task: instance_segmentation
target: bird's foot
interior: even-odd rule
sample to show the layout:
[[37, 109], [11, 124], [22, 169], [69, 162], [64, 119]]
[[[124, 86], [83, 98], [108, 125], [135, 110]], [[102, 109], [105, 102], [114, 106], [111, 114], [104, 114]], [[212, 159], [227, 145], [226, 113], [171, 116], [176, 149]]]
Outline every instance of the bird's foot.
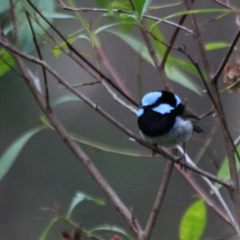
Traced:
[[181, 157], [177, 159], [176, 162], [176, 163], [180, 165], [180, 169], [182, 170], [183, 169], [186, 173], [187, 168], [186, 163], [187, 163], [185, 157]]
[[155, 156], [157, 152], [157, 144], [155, 143], [153, 143], [152, 148], [152, 156]]

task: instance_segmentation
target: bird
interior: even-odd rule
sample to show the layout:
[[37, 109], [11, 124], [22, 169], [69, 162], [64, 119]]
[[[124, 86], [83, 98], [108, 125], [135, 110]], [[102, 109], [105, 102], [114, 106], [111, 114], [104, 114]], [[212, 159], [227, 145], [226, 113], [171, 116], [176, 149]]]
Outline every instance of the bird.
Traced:
[[160, 91], [153, 91], [146, 94], [142, 97], [141, 103], [136, 113], [138, 120], [138, 125], [141, 137], [148, 142], [152, 144], [156, 147], [158, 145], [171, 148], [183, 143], [184, 143], [190, 139], [194, 132], [198, 133], [203, 132], [202, 128], [192, 123], [193, 118], [199, 119], [193, 114], [187, 112], [185, 106], [183, 105], [179, 96], [169, 91], [162, 90]]

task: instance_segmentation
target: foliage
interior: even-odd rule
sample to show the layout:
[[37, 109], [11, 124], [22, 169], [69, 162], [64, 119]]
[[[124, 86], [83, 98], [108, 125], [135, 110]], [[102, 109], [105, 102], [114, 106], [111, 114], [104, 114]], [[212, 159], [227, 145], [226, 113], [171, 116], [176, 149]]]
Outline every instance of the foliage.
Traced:
[[[239, 30], [233, 40], [222, 39], [219, 35], [206, 41], [201, 30], [239, 12], [229, 2], [214, 1], [214, 8], [195, 8], [194, 1], [186, 0], [177, 3], [157, 4], [151, 0], [95, 0], [93, 7], [86, 7], [73, 0], [66, 1], [68, 5], [62, 1], [33, 0], [19, 1], [3, 1], [0, 11], [2, 23], [2, 34], [0, 38], [0, 77], [13, 71], [22, 77], [42, 112], [39, 118], [42, 124], [30, 128], [14, 141], [0, 156], [0, 181], [8, 174], [22, 150], [35, 134], [44, 129], [54, 130], [82, 164], [110, 201], [123, 217], [130, 229], [131, 235], [124, 227], [113, 224], [103, 224], [85, 228], [73, 220], [72, 213], [77, 210], [77, 206], [85, 201], [89, 201], [106, 208], [105, 201], [79, 191], [73, 198], [65, 215], [53, 210], [54, 216], [40, 235], [39, 240], [46, 240], [53, 228], [60, 220], [83, 234], [85, 238], [106, 239], [105, 231], [111, 235], [111, 240], [133, 239], [132, 234], [139, 240], [150, 239], [163, 199], [167, 198], [166, 193], [173, 165], [192, 187], [200, 199], [189, 206], [181, 219], [179, 226], [179, 238], [183, 240], [196, 240], [208, 235], [206, 231], [207, 219], [208, 207], [231, 228], [237, 236], [240, 236], [239, 226], [240, 222], [240, 197], [238, 176], [240, 157], [240, 148], [239, 141], [235, 141], [224, 110], [224, 99], [221, 94], [239, 90], [240, 68], [239, 60], [228, 61], [239, 53], [237, 45], [240, 34]], [[105, 110], [108, 106], [101, 106], [94, 97], [85, 93], [84, 87], [101, 86], [109, 97], [134, 115], [138, 106], [131, 89], [133, 85], [135, 94], [142, 95], [148, 82], [143, 80], [145, 62], [158, 74], [160, 80], [156, 85], [170, 91], [173, 90], [174, 83], [194, 94], [199, 98], [203, 96], [209, 99], [210, 103], [205, 115], [213, 117], [209, 120], [211, 127], [210, 131], [205, 133], [205, 140], [200, 139], [198, 160], [209, 157], [217, 165], [216, 177], [211, 170], [205, 171], [196, 165], [185, 150], [179, 147], [184, 162], [172, 151], [156, 148], [156, 156], [151, 155], [152, 146], [123, 125], [124, 119], [115, 119], [114, 114]], [[162, 183], [147, 221], [139, 221], [136, 213], [124, 203], [85, 152], [85, 148], [109, 153], [123, 157], [150, 158], [160, 156], [169, 160], [164, 173]], [[55, 113], [60, 105], [79, 100], [105, 119], [128, 137], [135, 145], [143, 145], [144, 151], [132, 147], [126, 148], [105, 143], [68, 131]], [[139, 59], [136, 78], [128, 82], [122, 79], [104, 47], [104, 37], [112, 42], [116, 39], [120, 42]], [[87, 73], [90, 79], [73, 85], [50, 65], [42, 54], [41, 44], [52, 47], [50, 53], [57, 63], [64, 54], [75, 64]], [[218, 129], [222, 137], [225, 148], [224, 157], [219, 156], [216, 162], [210, 143], [216, 140], [215, 133]], [[49, 79], [50, 74], [68, 93], [52, 101]], [[56, 19], [76, 24], [76, 30], [66, 34], [64, 30], [54, 24]], [[208, 54], [218, 54], [224, 51], [214, 72]], [[181, 42], [185, 40], [176, 41], [181, 34], [190, 38], [198, 52], [197, 58], [191, 46]], [[207, 192], [198, 186], [196, 178], [192, 173], [194, 171], [211, 188]], [[31, 65], [26, 65], [27, 60], [42, 67], [41, 77], [32, 72]], [[224, 186], [231, 194], [231, 199], [226, 199], [220, 192]], [[221, 73], [226, 89], [219, 90], [219, 82]], [[91, 12], [98, 20], [90, 20], [84, 13]], [[201, 16], [207, 17], [206, 21], [200, 24], [197, 20]], [[68, 14], [59, 11], [59, 7], [68, 10]], [[166, 33], [164, 25], [174, 29]], [[221, 130], [214, 127], [216, 118]], [[72, 235], [67, 232], [62, 232], [62, 237]], [[156, 11], [160, 11], [163, 16], [157, 17]], [[93, 124], [92, 131], [97, 128], [99, 124]], [[140, 222], [147, 222], [145, 227], [141, 226]], [[184, 23], [187, 18], [191, 25]], [[42, 90], [35, 85], [44, 86]], [[236, 15], [236, 24], [240, 16]], [[193, 114], [194, 120], [199, 119]], [[214, 191], [215, 195], [207, 194]], [[221, 167], [217, 167], [221, 160]], [[134, 70], [137, 66], [131, 66]], [[119, 59], [121, 54], [119, 48]]]

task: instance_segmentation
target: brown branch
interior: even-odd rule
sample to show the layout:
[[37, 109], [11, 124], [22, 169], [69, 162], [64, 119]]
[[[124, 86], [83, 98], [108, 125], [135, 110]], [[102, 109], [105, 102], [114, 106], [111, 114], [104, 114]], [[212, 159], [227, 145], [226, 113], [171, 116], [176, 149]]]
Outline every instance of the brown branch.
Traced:
[[[0, 35], [0, 44], [5, 48], [11, 52], [21, 57], [37, 64], [41, 66], [44, 66], [48, 72], [56, 78], [58, 82], [68, 89], [71, 92], [78, 97], [89, 106], [95, 110], [99, 113], [106, 119], [123, 132], [131, 138], [132, 138], [141, 145], [146, 147], [152, 150], [152, 145], [146, 142], [141, 138], [126, 128], [124, 126], [111, 116], [95, 103], [93, 102], [81, 93], [75, 89], [67, 82], [54, 70], [47, 64], [45, 62], [38, 59], [34, 57], [24, 53], [14, 48], [4, 41], [3, 40]], [[215, 182], [217, 182], [226, 187], [231, 188], [231, 183], [229, 183], [205, 171], [195, 167], [191, 166], [188, 164], [186, 164], [186, 168], [191, 170], [204, 176]], [[176, 162], [178, 162], [178, 158], [170, 154], [162, 149], [156, 149], [156, 153], [157, 153], [169, 160]]]
[[[229, 162], [229, 167], [230, 171], [231, 179], [233, 183], [233, 187], [230, 191], [233, 202], [235, 207], [236, 215], [237, 213], [238, 224], [240, 224], [240, 201], [239, 186], [238, 177], [235, 159], [234, 153], [236, 152], [235, 147], [227, 126], [226, 119], [224, 113], [222, 103], [219, 94], [218, 88], [217, 84], [212, 84], [209, 88], [210, 91], [208, 92], [211, 96], [214, 104], [218, 113], [220, 120], [222, 133], [225, 146]], [[203, 42], [200, 32], [199, 27], [196, 20], [195, 15], [190, 15], [190, 19], [194, 30], [193, 36], [199, 49], [200, 55], [203, 61], [204, 66], [208, 75], [208, 79], [211, 80], [212, 78], [212, 71], [211, 66], [206, 53]], [[192, 5], [191, 0], [184, 0], [188, 11], [193, 9]], [[239, 230], [237, 233], [239, 234]]]
[[[33, 40], [37, 53], [39, 57], [39, 59], [43, 60], [43, 59], [38, 43], [35, 32], [33, 28], [29, 13], [27, 12], [25, 12], [30, 28], [33, 38]], [[42, 67], [43, 76], [45, 89], [45, 96], [47, 104], [48, 107], [50, 108], [49, 102], [49, 98], [48, 83], [46, 71], [44, 67]]]
[[234, 10], [232, 9], [237, 9], [231, 6], [226, 4], [219, 0], [213, 0], [214, 2], [224, 7], [224, 8], [228, 8]]
[[170, 161], [168, 161], [164, 172], [163, 179], [157, 194], [154, 204], [152, 209], [148, 220], [144, 231], [143, 233], [144, 239], [149, 239], [156, 222], [158, 214], [162, 205], [164, 197], [165, 197], [171, 174], [173, 169], [174, 163]]
[[189, 172], [185, 171], [181, 171], [183, 170], [177, 165], [175, 165], [175, 167], [178, 171], [187, 181], [197, 193], [205, 202], [208, 206], [214, 210], [220, 217], [232, 227], [234, 228], [232, 222], [226, 214], [226, 213], [222, 211], [223, 210], [219, 208], [209, 195], [208, 196], [205, 192], [197, 183], [192, 177], [192, 176]]
[[219, 67], [212, 79], [212, 84], [217, 84], [218, 78], [219, 78], [231, 55], [239, 39], [240, 35], [240, 29], [239, 29], [234, 39], [231, 44], [230, 48], [229, 48], [227, 53], [222, 61], [222, 62]]
[[170, 86], [169, 81], [167, 78], [166, 74], [164, 70], [159, 63], [153, 47], [151, 43], [149, 38], [148, 37], [146, 30], [142, 27], [141, 29], [141, 33], [143, 37], [145, 43], [147, 47], [149, 54], [151, 57], [158, 72], [160, 76], [160, 78], [162, 82], [165, 89], [165, 90], [172, 91], [173, 91], [172, 87]]
[[113, 78], [121, 89], [126, 93], [127, 93], [128, 96], [132, 96], [132, 94], [128, 88], [127, 87], [124, 80], [122, 79], [121, 78], [117, 72], [112, 65], [111, 61], [109, 61], [109, 59], [106, 54], [104, 50], [102, 45], [98, 43], [99, 44], [95, 45], [95, 48], [102, 61], [104, 65], [112, 76]]
[[[108, 13], [109, 10], [108, 9], [98, 8], [74, 8], [66, 6], [62, 1], [63, 0], [58, 0], [63, 10], [65, 10], [75, 12], [99, 12]], [[188, 34], [192, 34], [193, 33], [192, 30], [189, 29], [184, 26], [182, 26], [178, 24], [168, 20], [163, 20], [157, 17], [148, 15], [146, 15], [144, 13], [143, 18], [150, 19], [157, 21], [158, 21], [162, 20], [163, 23], [168, 24], [176, 28], [176, 27], [188, 33]], [[120, 13], [131, 14], [133, 13], [125, 10], [119, 9], [113, 9], [111, 10], [115, 13]]]
[[[166, 51], [161, 62], [161, 68], [164, 69], [165, 64], [169, 55], [173, 45], [177, 37], [180, 30], [180, 29], [181, 28], [177, 27], [174, 32], [169, 42], [169, 46], [168, 46]], [[185, 20], [187, 16], [188, 15], [183, 15], [180, 19], [178, 23], [180, 25], [182, 25]]]
[[131, 103], [136, 106], [137, 106], [137, 103], [125, 93], [110, 79], [107, 77], [100, 71], [91, 63], [81, 54], [73, 47], [61, 33], [60, 31], [53, 26], [53, 24], [49, 22], [37, 8], [32, 4], [30, 0], [27, 0], [27, 1], [30, 5], [41, 17], [60, 37], [66, 44], [68, 48], [72, 51], [89, 67], [95, 72], [99, 75], [99, 77], [106, 80], [115, 90], [121, 94]]
[[38, 105], [45, 115], [60, 137], [73, 153], [93, 178], [99, 186], [102, 191], [106, 194], [118, 211], [124, 218], [133, 232], [137, 236], [142, 232], [141, 227], [135, 218], [134, 224], [132, 220], [132, 215], [131, 211], [127, 208], [115, 192], [103, 177], [89, 158], [77, 143], [73, 140], [64, 127], [58, 120], [52, 110], [47, 107], [46, 99], [42, 95], [36, 88], [33, 80], [29, 75], [21, 59], [17, 56], [19, 56], [19, 54], [14, 55], [15, 59], [21, 70], [25, 80], [26, 84], [28, 87]]

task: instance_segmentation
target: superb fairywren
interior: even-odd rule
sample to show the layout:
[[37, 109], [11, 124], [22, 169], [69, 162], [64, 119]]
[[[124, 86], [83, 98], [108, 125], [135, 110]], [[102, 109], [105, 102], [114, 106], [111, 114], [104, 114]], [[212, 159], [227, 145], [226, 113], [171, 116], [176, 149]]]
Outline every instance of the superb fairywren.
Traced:
[[142, 99], [141, 104], [136, 114], [138, 117], [138, 125], [142, 138], [154, 144], [158, 144], [162, 146], [173, 147], [177, 145], [185, 142], [189, 140], [193, 133], [193, 131], [198, 132], [203, 132], [201, 128], [193, 124], [190, 118], [195, 116], [186, 114], [185, 107], [181, 102], [181, 99], [177, 95], [172, 93], [168, 91], [154, 91], [146, 94]]

